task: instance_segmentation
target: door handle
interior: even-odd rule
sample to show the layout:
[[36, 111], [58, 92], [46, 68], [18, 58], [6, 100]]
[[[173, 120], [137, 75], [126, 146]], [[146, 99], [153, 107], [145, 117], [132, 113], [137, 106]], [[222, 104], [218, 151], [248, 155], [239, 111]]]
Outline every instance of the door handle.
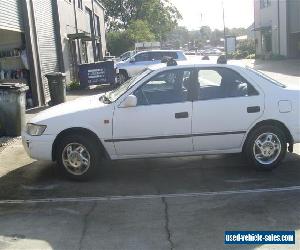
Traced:
[[189, 113], [187, 112], [181, 112], [179, 113], [175, 113], [175, 118], [177, 119], [181, 119], [188, 118], [189, 117]]
[[259, 113], [261, 111], [260, 106], [253, 106], [251, 107], [247, 107], [247, 112], [250, 113]]

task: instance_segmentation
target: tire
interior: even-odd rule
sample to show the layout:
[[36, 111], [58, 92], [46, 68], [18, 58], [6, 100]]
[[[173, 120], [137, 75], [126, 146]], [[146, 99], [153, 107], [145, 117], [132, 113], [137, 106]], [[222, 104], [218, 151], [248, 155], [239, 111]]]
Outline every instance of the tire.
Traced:
[[250, 132], [244, 148], [244, 153], [249, 163], [257, 169], [260, 170], [270, 171], [278, 167], [284, 158], [286, 154], [287, 150], [287, 140], [285, 135], [283, 131], [279, 128], [274, 126], [269, 125], [265, 125], [255, 129], [254, 131]]
[[91, 179], [100, 163], [101, 159], [100, 148], [96, 139], [92, 138], [91, 136], [81, 135], [68, 135], [61, 140], [58, 146], [56, 153], [56, 157], [59, 169], [62, 174], [69, 179], [81, 181]]

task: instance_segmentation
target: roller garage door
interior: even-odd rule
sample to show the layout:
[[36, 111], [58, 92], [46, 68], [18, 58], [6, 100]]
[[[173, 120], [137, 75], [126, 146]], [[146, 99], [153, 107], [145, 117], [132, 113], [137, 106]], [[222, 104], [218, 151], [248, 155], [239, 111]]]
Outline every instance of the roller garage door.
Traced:
[[59, 66], [58, 47], [56, 36], [54, 8], [52, 0], [32, 0], [32, 4], [34, 13], [35, 25], [37, 39], [39, 59], [40, 63], [42, 79], [42, 85], [45, 97], [45, 102], [49, 101], [50, 97], [49, 89], [47, 79], [45, 78], [45, 74], [56, 71], [60, 70]]
[[22, 6], [22, 0], [1, 0], [0, 3], [0, 29], [16, 31], [23, 31], [24, 23], [23, 25]]

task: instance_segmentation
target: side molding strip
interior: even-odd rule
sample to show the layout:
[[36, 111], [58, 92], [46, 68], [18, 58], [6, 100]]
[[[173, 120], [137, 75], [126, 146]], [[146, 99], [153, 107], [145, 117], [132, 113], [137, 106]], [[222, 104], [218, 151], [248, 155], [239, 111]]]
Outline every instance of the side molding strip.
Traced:
[[211, 133], [193, 134], [180, 135], [162, 136], [147, 137], [141, 138], [133, 138], [115, 139], [109, 139], [103, 141], [107, 142], [122, 142], [137, 141], [154, 140], [169, 139], [188, 138], [193, 137], [214, 136], [227, 135], [244, 134], [247, 132], [245, 131], [235, 131], [231, 132], [227, 132]]

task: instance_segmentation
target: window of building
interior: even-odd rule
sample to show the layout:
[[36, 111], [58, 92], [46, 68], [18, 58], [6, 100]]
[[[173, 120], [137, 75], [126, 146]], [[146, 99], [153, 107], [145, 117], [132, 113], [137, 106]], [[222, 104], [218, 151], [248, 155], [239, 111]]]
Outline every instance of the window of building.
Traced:
[[266, 8], [270, 6], [271, 6], [271, 0], [260, 0], [260, 7], [261, 9]]
[[95, 35], [99, 37], [100, 37], [100, 22], [99, 15], [98, 17], [95, 13], [95, 27], [96, 25], [95, 30]]
[[92, 11], [88, 8], [86, 6], [86, 10], [87, 16], [86, 14], [87, 19], [88, 27], [90, 30], [90, 34], [93, 34], [94, 33], [94, 29], [93, 16]]
[[78, 0], [78, 8], [82, 10], [83, 10], [83, 0]]
[[87, 45], [85, 41], [83, 41], [82, 40], [81, 45], [82, 60], [84, 63], [88, 63], [88, 58]]

